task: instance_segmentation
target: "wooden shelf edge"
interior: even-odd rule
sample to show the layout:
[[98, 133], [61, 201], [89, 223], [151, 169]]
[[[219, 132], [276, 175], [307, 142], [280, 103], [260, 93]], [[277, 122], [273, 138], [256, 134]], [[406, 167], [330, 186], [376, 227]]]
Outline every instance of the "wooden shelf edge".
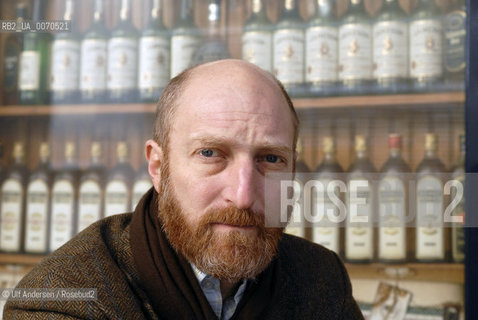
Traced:
[[349, 274], [350, 278], [363, 279], [381, 279], [405, 281], [417, 281], [440, 282], [464, 284], [465, 280], [464, 275], [464, 265], [455, 263], [414, 263], [399, 265], [392, 265], [375, 263], [369, 264], [353, 264], [347, 263], [346, 268]]
[[[360, 107], [364, 108], [373, 107], [410, 106], [408, 105], [429, 105], [433, 107], [437, 104], [461, 104], [465, 102], [465, 92], [445, 92], [443, 93], [417, 94], [389, 95], [365, 96], [327, 97], [321, 98], [297, 98], [293, 99], [294, 106], [298, 109], [316, 109]], [[87, 115], [114, 114], [155, 113], [156, 109], [156, 104], [141, 103], [137, 104], [94, 104], [60, 105], [26, 106], [0, 106], [0, 117], [17, 116], [38, 116], [71, 115]]]
[[31, 266], [39, 263], [45, 256], [44, 255], [40, 255], [18, 254], [13, 254], [1, 253], [0, 256], [0, 263], [1, 265], [12, 264], [24, 265]]

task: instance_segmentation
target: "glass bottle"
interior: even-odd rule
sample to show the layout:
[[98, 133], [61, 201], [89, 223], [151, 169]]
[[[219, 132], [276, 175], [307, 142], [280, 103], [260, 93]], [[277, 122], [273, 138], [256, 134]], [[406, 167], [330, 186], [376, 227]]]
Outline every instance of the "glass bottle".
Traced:
[[32, 253], [43, 254], [47, 252], [48, 244], [48, 235], [49, 217], [51, 194], [52, 170], [50, 162], [50, 148], [48, 142], [42, 142], [39, 149], [40, 162], [37, 167], [30, 176], [27, 188], [26, 215], [25, 228], [25, 252]]
[[377, 93], [393, 93], [408, 92], [407, 84], [408, 82], [408, 56], [409, 52], [408, 47], [409, 42], [408, 35], [408, 27], [407, 18], [404, 12], [401, 8], [398, 0], [385, 0], [382, 7], [375, 20], [373, 27], [373, 78], [375, 82], [374, 91]]
[[351, 0], [350, 5], [347, 12], [342, 19], [339, 29], [339, 78], [342, 86], [341, 90], [343, 94], [365, 94], [369, 91], [370, 83], [372, 76], [372, 29], [371, 20], [365, 8], [363, 0]]
[[251, 15], [244, 25], [242, 39], [242, 59], [254, 64], [269, 72], [272, 72], [272, 25], [266, 13], [266, 9], [264, 0], [252, 0], [252, 11]]
[[93, 223], [102, 218], [104, 194], [104, 184], [105, 168], [101, 160], [102, 153], [101, 144], [95, 140], [91, 145], [90, 163], [87, 169], [81, 174], [79, 185], [78, 210], [77, 223], [77, 232], [80, 232]]
[[322, 147], [324, 155], [323, 160], [316, 169], [315, 179], [321, 184], [323, 190], [318, 190], [317, 201], [317, 211], [315, 215], [321, 218], [319, 222], [313, 229], [312, 241], [322, 245], [338, 254], [341, 254], [341, 236], [340, 232], [342, 224], [339, 209], [336, 202], [340, 199], [340, 195], [337, 191], [338, 186], [334, 186], [335, 201], [329, 195], [328, 188], [331, 188], [331, 182], [340, 178], [340, 174], [344, 171], [336, 159], [336, 150], [335, 143], [332, 137], [327, 136], [322, 139]]
[[119, 21], [116, 26], [112, 31], [108, 46], [107, 81], [107, 100], [112, 103], [125, 102], [136, 102], [137, 92], [138, 46], [138, 32], [132, 22], [131, 13], [131, 0], [121, 0], [121, 5]]
[[131, 207], [131, 186], [134, 175], [134, 171], [129, 163], [129, 154], [127, 142], [122, 141], [117, 143], [117, 164], [110, 173], [107, 180], [105, 191], [105, 209], [104, 216], [106, 217], [111, 215], [124, 213], [128, 212]]
[[50, 225], [49, 251], [53, 251], [57, 249], [73, 237], [74, 229], [74, 225], [76, 218], [76, 209], [78, 183], [79, 167], [76, 160], [76, 148], [73, 142], [69, 141], [65, 143], [64, 156], [64, 162], [61, 168], [55, 172], [52, 187], [52, 199]]
[[442, 80], [443, 72], [443, 30], [441, 12], [434, 0], [419, 0], [418, 5], [413, 11], [410, 18], [409, 31], [409, 48], [410, 52], [409, 57], [409, 75], [411, 79], [414, 91], [420, 92], [425, 91], [435, 91], [440, 90], [440, 84]]
[[203, 42], [193, 56], [192, 60], [192, 64], [195, 65], [207, 62], [230, 58], [231, 56], [228, 49], [227, 44], [224, 40], [221, 34], [221, 0], [209, 0], [208, 11], [209, 11], [208, 18], [208, 27], [206, 35]]
[[81, 56], [80, 87], [81, 101], [87, 103], [101, 103], [105, 101], [106, 93], [107, 56], [107, 52], [109, 33], [105, 25], [104, 18], [104, 0], [95, 0], [93, 21], [91, 25], [84, 35], [81, 44]]
[[[452, 213], [452, 217], [457, 217], [457, 220], [462, 220], [462, 222], [456, 222], [452, 223], [451, 238], [452, 238], [451, 247], [452, 258], [454, 262], [463, 262], [465, 257], [464, 246], [465, 246], [464, 229], [464, 221], [465, 215], [464, 198], [463, 194], [461, 197], [456, 187], [451, 190], [450, 201], [454, 201], [456, 197], [459, 201]], [[465, 137], [463, 134], [459, 136], [460, 154], [453, 167], [451, 177], [457, 183], [462, 186], [464, 192], [465, 180], [465, 141]]]
[[139, 73], [138, 78], [139, 100], [143, 102], [156, 102], [159, 98], [161, 91], [169, 81], [170, 71], [170, 34], [163, 22], [162, 14], [163, 10], [162, 0], [152, 0], [152, 6], [150, 20], [147, 26], [143, 30], [139, 46]]
[[[20, 103], [24, 105], [33, 105], [46, 104], [49, 102], [47, 89], [48, 87], [48, 77], [51, 42], [51, 35], [46, 32], [24, 32], [23, 49], [20, 58], [20, 67], [18, 79], [18, 83]], [[34, 0], [33, 5], [33, 22], [44, 20], [44, 11], [46, 4], [44, 0]]]
[[71, 32], [59, 32], [55, 34], [52, 44], [52, 51], [50, 77], [50, 99], [53, 104], [67, 103], [73, 103], [77, 102], [79, 83], [80, 47], [80, 37], [74, 22], [74, 0], [65, 0], [65, 9], [63, 19], [71, 22]]
[[[18, 104], [18, 79], [20, 56], [23, 46], [23, 33], [11, 33], [6, 38], [3, 50], [3, 87], [2, 91], [3, 97], [3, 105], [14, 105]], [[27, 17], [27, 9], [24, 3], [18, 3], [16, 9], [16, 17], [17, 25], [21, 24]]]
[[438, 140], [436, 134], [428, 133], [425, 138], [425, 155], [416, 170], [417, 183], [416, 190], [416, 224], [415, 247], [415, 256], [418, 261], [443, 261], [445, 258], [445, 237], [443, 225], [444, 200], [443, 187], [443, 174], [445, 171], [445, 166], [437, 156]]
[[407, 174], [412, 171], [401, 155], [402, 145], [402, 137], [398, 134], [390, 134], [388, 139], [389, 149], [389, 157], [383, 166], [381, 170], [378, 187], [378, 259], [382, 261], [391, 262], [405, 262], [407, 259], [407, 242], [409, 238], [407, 235], [408, 202], [407, 189], [408, 183]]
[[349, 169], [348, 178], [347, 214], [345, 234], [345, 257], [348, 261], [361, 262], [366, 262], [371, 261], [374, 257], [374, 235], [373, 222], [375, 218], [375, 187], [373, 183], [373, 176], [376, 171], [368, 156], [368, 150], [365, 137], [358, 135], [355, 138], [355, 161]]
[[308, 85], [308, 92], [313, 95], [318, 95], [322, 96], [333, 95], [336, 88], [336, 84], [338, 75], [338, 31], [336, 21], [333, 10], [333, 4], [332, 0], [316, 0], [316, 6], [317, 6], [315, 15], [309, 20], [306, 32], [306, 45], [305, 56], [306, 66], [305, 79]]
[[4, 252], [19, 253], [23, 249], [24, 229], [24, 217], [25, 201], [26, 179], [28, 174], [28, 170], [25, 164], [25, 149], [24, 144], [20, 142], [15, 142], [12, 157], [12, 163], [5, 173], [3, 181], [1, 185], [1, 196], [0, 211], [1, 215], [0, 236], [0, 251]]
[[282, 83], [287, 91], [292, 96], [296, 96], [304, 93], [304, 50], [305, 45], [304, 22], [299, 12], [297, 0], [285, 0], [282, 12], [276, 24], [273, 34], [273, 73]]
[[444, 48], [445, 72], [446, 80], [449, 88], [453, 90], [464, 90], [464, 84], [465, 80], [464, 75], [466, 66], [465, 57], [466, 33], [466, 24], [467, 14], [465, 0], [457, 0], [450, 8], [445, 18], [445, 50]]
[[171, 79], [187, 68], [191, 66], [193, 54], [196, 52], [201, 42], [200, 31], [194, 22], [193, 5], [192, 0], [182, 0], [181, 3], [180, 17], [172, 29], [171, 46]]
[[132, 190], [132, 202], [131, 211], [134, 211], [137, 205], [145, 193], [153, 186], [151, 178], [148, 171], [148, 162], [144, 162], [142, 166], [136, 171]]

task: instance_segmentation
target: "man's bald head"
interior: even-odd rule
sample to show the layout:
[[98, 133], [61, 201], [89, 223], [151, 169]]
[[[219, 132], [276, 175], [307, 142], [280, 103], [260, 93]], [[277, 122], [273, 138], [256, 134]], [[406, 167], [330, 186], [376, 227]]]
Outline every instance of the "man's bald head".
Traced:
[[291, 100], [281, 83], [271, 74], [252, 64], [242, 60], [230, 59], [226, 59], [203, 64], [187, 69], [172, 79], [165, 88], [158, 102], [156, 116], [154, 132], [154, 139], [165, 152], [168, 148], [169, 138], [174, 118], [179, 110], [178, 106], [178, 102], [185, 91], [189, 88], [195, 87], [201, 93], [201, 85], [208, 82], [215, 81], [219, 83], [235, 83], [240, 82], [246, 86], [248, 81], [251, 83], [261, 83], [259, 90], [266, 89], [277, 91], [277, 94], [282, 96], [290, 111], [292, 121], [294, 130], [293, 150], [295, 151], [298, 135], [298, 131], [299, 121]]

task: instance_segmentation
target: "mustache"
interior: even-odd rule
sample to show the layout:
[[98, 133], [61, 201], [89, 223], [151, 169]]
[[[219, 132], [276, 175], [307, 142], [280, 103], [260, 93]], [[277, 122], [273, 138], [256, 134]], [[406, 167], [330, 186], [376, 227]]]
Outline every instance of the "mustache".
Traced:
[[264, 228], [265, 224], [265, 217], [262, 215], [254, 213], [251, 209], [240, 209], [233, 207], [228, 207], [226, 208], [216, 209], [212, 209], [205, 214], [201, 220], [200, 225], [225, 224], [240, 227], [257, 227]]

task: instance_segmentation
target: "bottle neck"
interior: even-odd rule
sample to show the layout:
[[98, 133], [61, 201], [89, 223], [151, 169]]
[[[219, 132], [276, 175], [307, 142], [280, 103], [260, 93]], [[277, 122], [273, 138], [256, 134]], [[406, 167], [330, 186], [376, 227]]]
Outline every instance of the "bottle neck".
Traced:
[[220, 2], [217, 0], [211, 0], [208, 7], [209, 11], [208, 20], [209, 21], [208, 26], [208, 37], [211, 38], [216, 38], [220, 37], [220, 29], [221, 11]]
[[436, 158], [436, 150], [432, 149], [426, 149], [425, 152], [425, 158], [428, 159], [432, 159]]
[[359, 14], [363, 14], [365, 13], [365, 9], [364, 5], [363, 0], [351, 0], [350, 5], [348, 10], [348, 14], [351, 15]]
[[325, 152], [324, 155], [324, 160], [322, 160], [326, 163], [334, 163], [335, 161], [335, 153], [332, 151], [328, 151], [330, 152]]
[[191, 0], [182, 0], [181, 5], [180, 16], [180, 20], [183, 21], [188, 21], [192, 19], [192, 8], [193, 8]]
[[131, 13], [130, 4], [131, 4], [130, 0], [122, 0], [121, 5], [120, 15], [120, 19], [122, 22], [126, 22], [131, 20]]
[[32, 20], [35, 21], [39, 21], [44, 19], [44, 8], [43, 1], [41, 0], [35, 0], [34, 3], [32, 13]]
[[156, 20], [156, 21], [161, 19], [162, 8], [161, 5], [162, 4], [160, 0], [153, 0], [153, 6], [151, 10], [151, 16], [150, 16], [152, 20]]
[[333, 5], [331, 0], [317, 0], [317, 6], [316, 17], [319, 18], [332, 18], [334, 14], [333, 13]]
[[391, 148], [390, 151], [390, 158], [400, 158], [401, 156], [401, 149], [397, 148]]
[[103, 21], [104, 17], [104, 5], [103, 0], [97, 0], [95, 1], [94, 18], [94, 22], [96, 22], [98, 23]]
[[69, 21], [73, 20], [74, 10], [74, 4], [73, 0], [67, 0], [65, 4], [65, 10], [63, 18], [64, 20]]
[[364, 160], [368, 159], [368, 155], [367, 151], [363, 150], [358, 150], [360, 151], [356, 151], [356, 160]]

